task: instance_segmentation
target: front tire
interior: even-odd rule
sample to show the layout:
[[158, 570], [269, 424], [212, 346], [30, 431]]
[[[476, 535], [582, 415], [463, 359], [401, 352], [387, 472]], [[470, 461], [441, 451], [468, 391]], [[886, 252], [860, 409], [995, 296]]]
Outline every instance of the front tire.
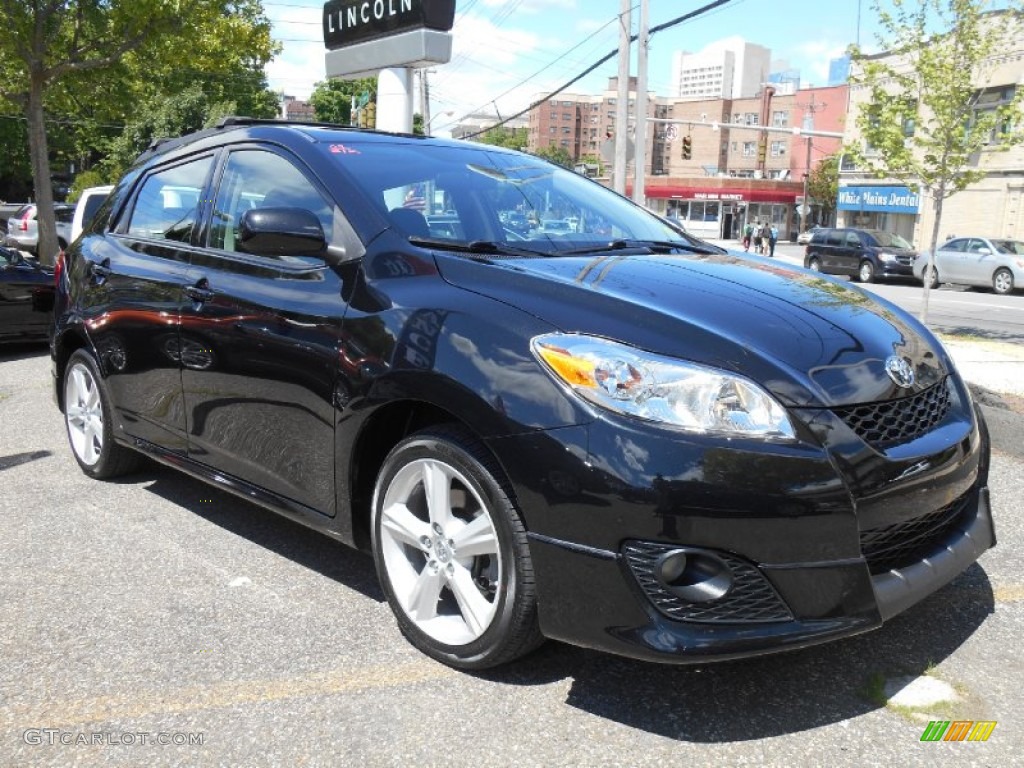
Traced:
[[940, 280], [937, 268], [930, 266], [926, 266], [923, 271], [922, 283], [927, 285], [931, 289], [937, 289], [940, 285]]
[[139, 454], [115, 442], [112, 433], [111, 409], [108, 396], [94, 358], [85, 349], [79, 349], [72, 354], [66, 366], [63, 385], [65, 423], [72, 452], [81, 469], [87, 474], [97, 479], [108, 479], [129, 473], [137, 468], [141, 459]]
[[1006, 295], [1012, 293], [1014, 289], [1014, 280], [1012, 272], [1008, 269], [1004, 268], [1000, 268], [994, 273], [992, 285], [995, 293], [1001, 295]]
[[508, 662], [532, 650], [543, 640], [538, 627], [533, 571], [524, 525], [503, 484], [501, 469], [481, 443], [459, 427], [440, 427], [417, 433], [399, 443], [389, 454], [380, 471], [373, 496], [372, 545], [379, 580], [403, 634], [422, 652], [448, 665], [464, 669], [484, 669]]
[[875, 268], [871, 261], [865, 260], [859, 265], [858, 276], [860, 282], [868, 284], [873, 283], [875, 278]]

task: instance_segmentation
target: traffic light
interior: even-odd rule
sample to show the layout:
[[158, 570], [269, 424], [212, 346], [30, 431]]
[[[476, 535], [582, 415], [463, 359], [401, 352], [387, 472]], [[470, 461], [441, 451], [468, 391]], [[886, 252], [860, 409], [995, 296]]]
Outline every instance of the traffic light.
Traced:
[[682, 138], [682, 159], [687, 160], [691, 159], [692, 155], [692, 141], [691, 136], [687, 135]]

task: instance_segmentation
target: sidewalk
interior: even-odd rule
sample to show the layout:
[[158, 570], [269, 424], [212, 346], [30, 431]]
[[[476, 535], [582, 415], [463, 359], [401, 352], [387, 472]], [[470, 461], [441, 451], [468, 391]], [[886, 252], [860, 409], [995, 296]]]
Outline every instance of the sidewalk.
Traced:
[[[939, 333], [940, 337], [962, 376], [968, 382], [1000, 395], [1006, 396], [1006, 405], [1024, 414], [1024, 346], [1010, 343], [960, 337], [950, 337]], [[781, 241], [777, 243], [775, 257], [789, 263], [802, 265], [805, 246]], [[708, 240], [713, 244], [733, 250], [742, 250], [742, 244], [733, 240]]]

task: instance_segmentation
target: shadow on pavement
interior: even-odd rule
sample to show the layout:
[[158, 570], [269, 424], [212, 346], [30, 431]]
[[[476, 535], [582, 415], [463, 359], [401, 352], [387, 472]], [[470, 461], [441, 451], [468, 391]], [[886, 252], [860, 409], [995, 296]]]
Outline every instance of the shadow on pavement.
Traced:
[[0, 362], [25, 360], [49, 355], [49, 348], [47, 342], [20, 342], [0, 343]]
[[[917, 676], [945, 659], [967, 641], [995, 608], [994, 593], [985, 571], [976, 563], [949, 585], [879, 629], [860, 636], [811, 648], [751, 659], [698, 666], [677, 666], [641, 662], [552, 642], [510, 665], [475, 674], [479, 680], [501, 685], [536, 686], [571, 678], [566, 704], [586, 712], [643, 731], [681, 741], [705, 743], [744, 741], [799, 732], [850, 719], [878, 708], [868, 689], [878, 677]], [[142, 473], [147, 490], [189, 510], [216, 525], [355, 590], [374, 601], [384, 601], [371, 558], [278, 515], [167, 468], [150, 464]], [[138, 483], [140, 474], [125, 481]]]
[[322, 534], [255, 504], [248, 502], [173, 469], [148, 462], [140, 473], [124, 478], [123, 482], [138, 483], [140, 479], [151, 479], [145, 489], [186, 509], [220, 527], [348, 587], [377, 602], [386, 600], [380, 588], [372, 559], [366, 554], [346, 546]]

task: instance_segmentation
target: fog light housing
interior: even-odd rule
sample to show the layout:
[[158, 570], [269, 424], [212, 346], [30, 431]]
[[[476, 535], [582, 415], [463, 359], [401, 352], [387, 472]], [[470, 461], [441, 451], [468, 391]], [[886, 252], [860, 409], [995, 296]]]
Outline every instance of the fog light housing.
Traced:
[[658, 558], [654, 570], [655, 578], [666, 591], [690, 603], [708, 602], [720, 599], [727, 594], [733, 583], [732, 571], [726, 563], [711, 553], [699, 550], [673, 549]]

